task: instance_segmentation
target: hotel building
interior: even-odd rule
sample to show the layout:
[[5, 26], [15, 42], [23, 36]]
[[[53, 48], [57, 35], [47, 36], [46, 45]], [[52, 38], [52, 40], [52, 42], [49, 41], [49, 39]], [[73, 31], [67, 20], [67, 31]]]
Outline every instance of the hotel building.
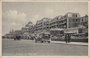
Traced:
[[51, 19], [49, 18], [42, 18], [42, 19], [37, 21], [35, 27], [36, 34], [37, 33], [48, 32], [50, 29], [50, 23], [49, 23]]

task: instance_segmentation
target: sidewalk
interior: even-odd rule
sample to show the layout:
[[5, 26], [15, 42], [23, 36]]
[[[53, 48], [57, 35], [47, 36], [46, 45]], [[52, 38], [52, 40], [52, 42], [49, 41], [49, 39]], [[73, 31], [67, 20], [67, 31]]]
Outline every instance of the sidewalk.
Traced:
[[51, 43], [56, 43], [67, 44], [77, 45], [81, 45], [88, 46], [88, 43], [78, 42], [73, 42], [67, 43], [63, 41], [51, 41]]

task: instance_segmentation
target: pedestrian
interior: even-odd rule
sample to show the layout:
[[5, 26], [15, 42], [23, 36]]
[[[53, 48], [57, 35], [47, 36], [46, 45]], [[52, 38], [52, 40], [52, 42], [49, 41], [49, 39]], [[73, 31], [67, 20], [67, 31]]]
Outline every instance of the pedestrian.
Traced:
[[33, 40], [33, 36], [31, 36], [31, 40]]
[[16, 36], [14, 36], [14, 40], [16, 40]]
[[20, 35], [17, 35], [16, 38], [18, 40], [20, 40]]
[[65, 42], [68, 43], [68, 36], [69, 35], [65, 34]]
[[68, 43], [70, 43], [71, 37], [70, 33], [69, 35], [68, 33]]

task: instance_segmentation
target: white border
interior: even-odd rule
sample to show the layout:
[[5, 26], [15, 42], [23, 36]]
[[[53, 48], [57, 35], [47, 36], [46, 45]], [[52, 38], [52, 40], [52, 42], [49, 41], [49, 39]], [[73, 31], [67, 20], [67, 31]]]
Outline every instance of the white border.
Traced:
[[30, 1], [37, 2], [57, 2], [61, 1], [59, 2], [64, 1], [64, 2], [67, 1], [84, 1], [82, 2], [86, 1], [90, 1], [90, 0], [1, 0], [4, 2], [32, 2]]
[[[0, 33], [0, 36], [2, 36], [2, 2], [88, 2], [88, 17], [89, 15], [90, 16], [90, 10], [89, 12], [90, 8], [90, 1], [82, 1], [78, 0], [80, 1], [76, 0], [72, 0], [66, 1], [54, 0], [50, 1], [52, 0], [42, 0], [44, 1], [38, 0], [2, 0], [4, 1], [0, 1], [0, 26], [1, 24], [0, 31], [1, 29]], [[1, 45], [0, 44], [1, 47], [0, 52], [1, 52], [0, 56], [1, 56], [0, 58], [2, 57], [5, 58], [20, 58], [18, 57], [27, 58], [89, 58], [90, 54], [90, 49], [89, 51], [90, 47], [90, 46], [88, 46], [88, 56], [2, 56], [2, 40], [0, 37], [1, 41], [0, 39]], [[89, 43], [90, 45], [90, 38], [89, 40], [90, 37], [90, 33], [89, 35], [89, 39], [88, 37], [89, 41]], [[88, 26], [90, 21], [90, 19], [89, 21], [90, 17], [89, 18], [88, 21]], [[90, 32], [89, 28], [88, 31], [89, 32]], [[90, 27], [90, 26], [89, 25], [89, 27]]]

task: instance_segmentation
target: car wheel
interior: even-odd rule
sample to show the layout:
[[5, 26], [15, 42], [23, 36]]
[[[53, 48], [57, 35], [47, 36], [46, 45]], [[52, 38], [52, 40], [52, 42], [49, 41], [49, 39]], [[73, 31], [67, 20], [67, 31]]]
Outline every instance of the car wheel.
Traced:
[[43, 43], [43, 41], [40, 42]]
[[50, 43], [50, 41], [47, 42]]

